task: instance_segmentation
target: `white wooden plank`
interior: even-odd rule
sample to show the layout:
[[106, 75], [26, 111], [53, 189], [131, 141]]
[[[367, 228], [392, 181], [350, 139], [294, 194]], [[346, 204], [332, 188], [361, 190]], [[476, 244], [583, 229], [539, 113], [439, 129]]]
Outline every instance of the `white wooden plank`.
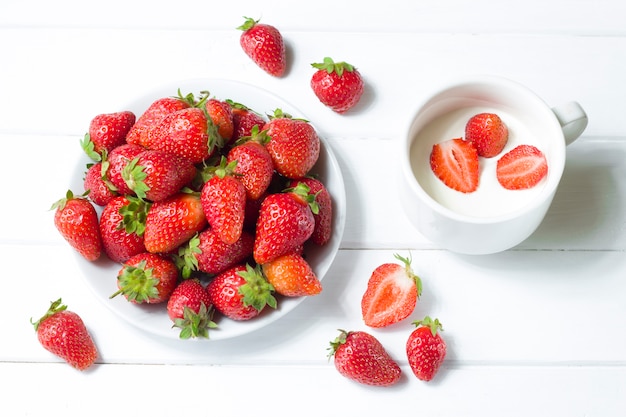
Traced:
[[189, 366], [99, 365], [82, 374], [65, 365], [45, 364], [0, 363], [0, 377], [5, 384], [10, 383], [11, 395], [4, 395], [0, 407], [0, 413], [17, 417], [61, 413], [67, 417], [82, 416], [97, 404], [98, 413], [122, 416], [142, 415], [161, 416], [196, 414], [202, 409], [224, 416], [239, 417], [253, 409], [256, 416], [271, 416], [296, 412], [301, 416], [338, 415], [378, 415], [416, 413], [423, 415], [452, 416], [482, 416], [487, 415], [601, 417], [621, 415], [626, 408], [626, 370], [622, 367], [477, 367], [453, 366], [443, 368], [436, 380], [425, 383], [414, 378], [407, 367], [403, 367], [404, 377], [396, 386], [384, 388], [362, 386], [346, 379], [338, 374], [331, 363], [310, 366], [268, 367], [260, 365], [241, 367]]
[[622, 18], [626, 11], [624, 3], [610, 0], [592, 1], [588, 0], [567, 4], [557, 1], [495, 2], [487, 0], [464, 1], [460, 0], [443, 0], [434, 2], [390, 0], [383, 5], [373, 2], [335, 2], [331, 0], [318, 0], [303, 13], [302, 9], [285, 0], [258, 1], [240, 0], [236, 8], [220, 7], [198, 0], [174, 3], [162, 0], [151, 2], [148, 8], [140, 2], [109, 1], [105, 7], [94, 7], [89, 3], [72, 0], [61, 0], [52, 5], [46, 1], [32, 2], [5, 1], [0, 7], [0, 25], [12, 27], [17, 26], [127, 28], [203, 29], [207, 27], [215, 29], [231, 29], [241, 24], [243, 15], [261, 19], [284, 30], [351, 32], [444, 32], [451, 33], [520, 32], [596, 34], [601, 33], [624, 33]]
[[[0, 132], [82, 135], [92, 117], [99, 113], [118, 110], [126, 104], [156, 87], [180, 80], [200, 78], [227, 78], [249, 83], [270, 90], [297, 107], [328, 137], [377, 137], [398, 140], [404, 136], [413, 113], [431, 93], [449, 83], [476, 74], [492, 74], [511, 78], [528, 86], [553, 106], [577, 99], [589, 113], [590, 123], [585, 136], [626, 136], [626, 122], [617, 103], [626, 95], [626, 84], [617, 82], [626, 71], [626, 61], [618, 58], [626, 54], [626, 37], [503, 35], [382, 33], [373, 38], [357, 33], [342, 33], [342, 43], [335, 42], [335, 33], [315, 32], [287, 32], [291, 46], [290, 71], [285, 77], [277, 79], [264, 73], [240, 50], [237, 31], [179, 30], [131, 30], [117, 31], [74, 29], [31, 29], [12, 28], [0, 30], [0, 47], [3, 57], [3, 76], [0, 80], [0, 89], [9, 100], [0, 101]], [[359, 68], [367, 84], [366, 92], [358, 108], [346, 115], [337, 115], [319, 103], [308, 85], [314, 70], [309, 65], [329, 55], [350, 62]], [[39, 101], [45, 107], [35, 120], [24, 109]], [[543, 69], [538, 72], [533, 69], [538, 65]]]

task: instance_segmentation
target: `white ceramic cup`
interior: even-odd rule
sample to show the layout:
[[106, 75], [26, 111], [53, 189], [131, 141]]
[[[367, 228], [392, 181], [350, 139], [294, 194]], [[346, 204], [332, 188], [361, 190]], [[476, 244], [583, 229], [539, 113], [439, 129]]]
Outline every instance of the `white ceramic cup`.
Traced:
[[[563, 173], [566, 156], [566, 146], [578, 138], [587, 126], [588, 119], [582, 107], [576, 101], [552, 108], [526, 87], [505, 78], [487, 76], [478, 77], [449, 86], [433, 95], [421, 105], [410, 123], [402, 150], [400, 200], [407, 215], [420, 233], [437, 245], [454, 252], [466, 254], [491, 254], [512, 248], [530, 236], [541, 223], [552, 202]], [[479, 188], [475, 193], [464, 194], [447, 188], [430, 170], [430, 153], [434, 143], [464, 136], [464, 127], [470, 116], [481, 112], [498, 113], [509, 129], [509, 141], [501, 154], [492, 158], [480, 158], [481, 171]], [[548, 163], [548, 175], [536, 186], [529, 190], [506, 190], [496, 181], [495, 168], [498, 158], [519, 144], [531, 144], [543, 151]]]

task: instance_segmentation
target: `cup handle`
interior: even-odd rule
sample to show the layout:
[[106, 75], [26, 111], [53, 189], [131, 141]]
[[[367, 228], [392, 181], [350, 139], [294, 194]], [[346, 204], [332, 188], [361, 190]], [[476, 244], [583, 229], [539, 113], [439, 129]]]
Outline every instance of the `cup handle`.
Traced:
[[553, 107], [552, 110], [560, 124], [562, 128], [566, 144], [568, 145], [575, 141], [583, 132], [587, 126], [588, 122], [588, 118], [586, 113], [580, 104], [574, 101], [573, 101], [557, 107]]

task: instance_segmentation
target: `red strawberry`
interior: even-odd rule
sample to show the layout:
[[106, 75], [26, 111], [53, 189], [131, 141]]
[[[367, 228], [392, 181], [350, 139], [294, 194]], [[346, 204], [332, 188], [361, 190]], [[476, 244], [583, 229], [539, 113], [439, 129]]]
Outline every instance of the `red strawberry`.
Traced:
[[310, 193], [315, 194], [315, 200], [319, 208], [318, 213], [314, 214], [315, 222], [315, 228], [310, 240], [319, 245], [325, 245], [330, 239], [332, 235], [332, 214], [333, 216], [332, 202], [330, 194], [323, 183], [318, 179], [310, 177], [305, 177], [298, 180], [292, 180], [289, 187], [295, 187], [301, 182], [307, 185], [310, 189]]
[[223, 272], [212, 279], [207, 286], [207, 291], [215, 309], [230, 319], [240, 321], [249, 320], [259, 315], [267, 305], [275, 309], [278, 303], [272, 294], [273, 290], [272, 286], [265, 280], [258, 267], [254, 268], [247, 264], [239, 264]]
[[329, 357], [334, 355], [334, 365], [341, 375], [357, 382], [368, 385], [379, 386], [389, 386], [398, 382], [401, 377], [401, 369], [376, 338], [368, 333], [360, 331], [348, 331], [340, 330], [340, 334], [331, 344]]
[[45, 349], [64, 360], [69, 364], [75, 368], [82, 371], [88, 368], [94, 363], [97, 358], [98, 354], [97, 348], [83, 321], [79, 315], [71, 311], [67, 311], [67, 306], [62, 304], [62, 300], [59, 299], [51, 303], [50, 307], [46, 313], [36, 322], [31, 321], [36, 331], [38, 339], [41, 344]]
[[548, 174], [548, 165], [544, 154], [537, 148], [531, 145], [520, 145], [515, 148], [504, 155], [498, 160], [496, 170], [497, 179], [504, 188], [511, 190], [527, 189], [535, 186]]
[[166, 97], [155, 100], [141, 116], [137, 120], [128, 133], [126, 139], [127, 143], [131, 143], [137, 145], [146, 146], [148, 138], [148, 131], [162, 119], [166, 115], [192, 106], [195, 100], [192, 96], [182, 97], [179, 92], [179, 97]]
[[118, 291], [110, 296], [110, 299], [122, 293], [129, 302], [140, 304], [144, 303], [153, 304], [163, 303], [167, 301], [177, 285], [179, 272], [174, 262], [169, 259], [156, 254], [145, 252], [132, 257], [125, 262], [119, 272], [117, 278]]
[[65, 198], [59, 200], [52, 205], [51, 209], [55, 209], [54, 224], [65, 240], [86, 259], [93, 262], [99, 258], [103, 249], [101, 237], [98, 222], [97, 212], [91, 202], [86, 198], [84, 194], [80, 196], [75, 196], [71, 190], [67, 190]]
[[149, 130], [147, 141], [145, 145], [148, 149], [158, 150], [179, 156], [187, 159], [194, 163], [199, 163], [205, 160], [214, 153], [216, 140], [216, 129], [211, 136], [209, 133], [209, 122], [204, 109], [193, 107], [180, 110], [169, 114], [165, 116]]
[[214, 311], [213, 307], [210, 303], [210, 299], [208, 293], [198, 279], [188, 279], [180, 282], [171, 295], [167, 304], [167, 310], [169, 318], [174, 322], [173, 326], [181, 329], [179, 336], [182, 339], [196, 338], [200, 337], [205, 338], [209, 337], [208, 330], [218, 326], [212, 320]]
[[368, 281], [367, 288], [362, 298], [361, 306], [363, 319], [367, 326], [381, 328], [398, 322], [409, 316], [414, 310], [422, 290], [421, 279], [411, 270], [411, 260], [395, 254], [395, 258], [402, 261], [404, 265], [393, 263], [386, 263], [379, 266], [374, 270]]
[[200, 271], [209, 274], [218, 274], [244, 260], [253, 254], [254, 236], [244, 230], [239, 239], [234, 244], [226, 244], [214, 229], [208, 227], [196, 236], [191, 238], [186, 245], [180, 249], [178, 254], [181, 262], [183, 273], [183, 277], [188, 277], [192, 271]]
[[154, 253], [168, 253], [176, 249], [206, 227], [207, 221], [203, 211], [199, 196], [194, 194], [179, 193], [164, 201], [153, 203], [150, 208], [147, 215], [144, 236], [144, 243], [147, 251]]
[[286, 67], [286, 51], [282, 35], [276, 27], [266, 24], [262, 24], [257, 20], [246, 18], [245, 23], [237, 28], [243, 31], [240, 37], [240, 44], [244, 52], [262, 69], [272, 76], [280, 77], [285, 73]]
[[125, 262], [131, 257], [146, 251], [143, 235], [145, 228], [146, 215], [150, 205], [140, 199], [130, 196], [117, 196], [110, 201], [103, 209], [100, 219], [99, 229], [102, 237], [103, 247], [105, 252], [110, 259], [116, 262]]
[[138, 197], [155, 202], [162, 201], [170, 197], [179, 192], [182, 187], [188, 184], [193, 180], [197, 173], [196, 168], [190, 160], [168, 153], [156, 150], [145, 150], [137, 156], [125, 166], [121, 175], [128, 186]]
[[107, 176], [110, 181], [117, 190], [120, 195], [125, 195], [132, 194], [133, 192], [126, 183], [122, 175], [125, 167], [136, 157], [146, 149], [136, 144], [125, 144], [116, 148], [109, 153], [106, 159], [108, 162]]
[[479, 164], [478, 155], [475, 147], [471, 143], [460, 138], [456, 138], [435, 144], [432, 149], [430, 157], [430, 163], [433, 173], [447, 186], [457, 191], [468, 193], [475, 191], [478, 187], [479, 183]]
[[481, 113], [471, 117], [465, 127], [465, 140], [471, 142], [477, 150], [478, 156], [489, 158], [495, 156], [501, 152], [505, 146], [508, 140], [508, 128], [497, 114], [491, 113]]
[[269, 262], [278, 257], [293, 252], [312, 236], [315, 225], [313, 211], [317, 212], [313, 196], [308, 194], [309, 188], [304, 184], [299, 184], [296, 188], [287, 192], [268, 195], [262, 202], [257, 222], [253, 257], [258, 264], [263, 264]]
[[[135, 114], [129, 111], [124, 111], [113, 113], [97, 115], [91, 120], [88, 133], [85, 136], [83, 142], [83, 148], [87, 154], [91, 156], [91, 151], [100, 154], [104, 151], [109, 152], [126, 142], [126, 136], [135, 122], [136, 118]], [[96, 161], [100, 160], [97, 157]]]
[[244, 185], [248, 199], [258, 200], [267, 190], [272, 180], [274, 172], [274, 165], [271, 157], [264, 145], [270, 140], [265, 132], [259, 132], [258, 127], [254, 126], [253, 133], [249, 140], [245, 140], [241, 143], [236, 144], [228, 153], [227, 158], [228, 162], [236, 161], [236, 165], [233, 170], [238, 176], [239, 181]]
[[206, 110], [208, 115], [212, 121], [218, 133], [224, 141], [225, 143], [229, 143], [232, 139], [234, 130], [233, 113], [230, 104], [225, 101], [218, 100], [214, 98], [206, 100]]
[[319, 294], [322, 290], [322, 286], [319, 280], [309, 264], [299, 253], [293, 253], [280, 256], [262, 265], [262, 269], [265, 276], [276, 292], [282, 295], [290, 297], [310, 296]]
[[427, 316], [423, 320], [412, 323], [418, 327], [410, 334], [406, 346], [406, 351], [410, 367], [418, 379], [425, 381], [430, 381], [438, 371], [446, 356], [446, 345], [439, 332], [443, 329], [438, 319], [433, 320]]
[[295, 119], [279, 110], [275, 111], [274, 116], [264, 127], [271, 139], [267, 144], [266, 147], [272, 158], [276, 171], [287, 178], [297, 179], [305, 176], [315, 164], [319, 156], [321, 144], [318, 136], [313, 126], [307, 121], [300, 119]]
[[252, 135], [252, 129], [258, 125], [258, 129], [262, 129], [266, 122], [266, 121], [263, 117], [244, 105], [240, 103], [233, 102], [232, 100], [225, 100], [231, 106], [233, 117], [233, 135], [231, 141], [232, 143], [243, 137], [247, 137]]
[[323, 63], [314, 63], [310, 65], [318, 70], [313, 75], [310, 84], [313, 91], [320, 101], [334, 111], [341, 114], [345, 112], [357, 104], [363, 94], [364, 84], [360, 73], [351, 65], [345, 62], [335, 63], [330, 57], [325, 57]]
[[220, 165], [214, 168], [212, 176], [204, 185], [201, 191], [201, 203], [207, 220], [211, 226], [218, 234], [225, 243], [232, 244], [239, 240], [242, 232], [245, 214], [246, 196], [246, 191], [244, 186], [234, 175], [234, 171], [237, 161], [227, 163], [223, 156]]
[[112, 199], [118, 195], [116, 191], [118, 189], [108, 180], [107, 169], [109, 165], [108, 161], [103, 162], [98, 162], [90, 166], [87, 171], [83, 182], [85, 191], [89, 191], [88, 198], [95, 204], [99, 206], [104, 206]]

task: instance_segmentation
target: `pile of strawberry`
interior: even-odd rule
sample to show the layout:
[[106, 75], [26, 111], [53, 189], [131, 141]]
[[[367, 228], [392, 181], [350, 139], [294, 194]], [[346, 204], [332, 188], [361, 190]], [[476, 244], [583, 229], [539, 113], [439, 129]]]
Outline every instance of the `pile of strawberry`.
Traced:
[[[452, 139], [433, 145], [430, 157], [430, 165], [433, 172], [444, 184], [450, 188], [463, 193], [470, 193], [478, 190], [480, 175], [480, 157], [489, 158], [498, 156], [503, 150], [508, 141], [509, 134], [508, 127], [496, 113], [480, 113], [471, 117], [465, 125], [465, 139], [461, 138]], [[537, 148], [531, 145], [522, 144], [503, 155], [497, 162], [496, 169], [497, 180], [505, 189], [512, 190], [528, 189], [534, 187], [547, 175], [548, 165], [544, 154]]]
[[315, 129], [308, 121], [294, 118], [278, 109], [270, 116], [263, 116], [244, 105], [212, 97], [207, 93], [182, 95], [179, 91], [177, 96], [158, 98], [138, 118], [130, 111], [96, 115], [92, 120], [81, 145], [91, 160], [84, 177], [84, 193], [77, 195], [71, 191], [55, 204], [55, 225], [67, 241], [89, 262], [105, 256], [121, 265], [117, 278], [118, 291], [110, 296], [124, 296], [131, 304], [162, 303], [183, 338], [208, 336], [208, 330], [219, 325], [213, 320], [216, 312], [223, 318], [242, 321], [257, 317], [266, 307], [277, 308], [278, 297], [299, 297], [319, 294], [322, 289], [320, 281], [306, 259], [307, 245], [327, 245], [332, 233], [332, 205], [331, 196], [322, 181], [311, 174], [320, 154], [321, 143]]

